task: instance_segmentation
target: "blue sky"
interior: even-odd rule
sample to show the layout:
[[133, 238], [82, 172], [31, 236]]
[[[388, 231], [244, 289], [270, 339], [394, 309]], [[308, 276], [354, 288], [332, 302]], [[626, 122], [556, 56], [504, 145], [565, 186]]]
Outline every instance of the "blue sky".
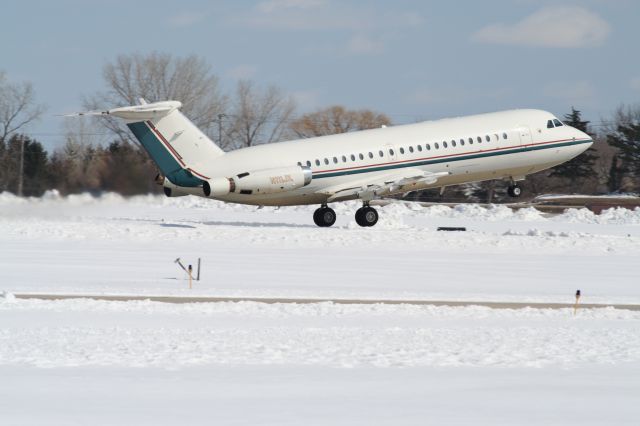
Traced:
[[552, 1], [548, 0], [423, 1], [399, 0], [395, 1], [279, 0], [212, 2], [192, 0], [170, 1], [81, 1], [77, 0], [23, 1], [4, 4], [0, 29], [0, 67], [12, 81], [28, 80], [34, 84], [39, 100], [49, 106], [46, 116], [27, 130], [51, 150], [63, 143], [61, 119], [53, 115], [81, 109], [82, 96], [103, 89], [102, 66], [122, 53], [159, 51], [184, 56], [194, 53], [204, 57], [221, 80], [223, 88], [230, 92], [239, 78], [249, 78], [262, 85], [275, 84], [296, 98], [300, 113], [335, 104], [386, 112], [397, 123], [513, 108], [542, 108], [562, 116], [573, 105], [593, 122], [608, 117], [620, 103], [633, 104], [640, 102], [640, 57], [638, 53], [640, 2], [629, 0]]

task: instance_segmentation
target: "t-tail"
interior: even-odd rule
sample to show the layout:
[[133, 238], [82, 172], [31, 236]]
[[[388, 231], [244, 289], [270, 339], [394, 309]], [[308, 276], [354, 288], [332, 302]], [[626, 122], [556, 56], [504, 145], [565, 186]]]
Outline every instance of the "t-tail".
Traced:
[[204, 182], [211, 178], [202, 172], [207, 169], [206, 164], [218, 157], [223, 156], [224, 152], [187, 118], [179, 110], [182, 105], [180, 101], [167, 101], [147, 103], [141, 98], [141, 105], [116, 108], [105, 111], [92, 111], [73, 115], [110, 115], [124, 119], [128, 127], [158, 167], [161, 172], [169, 182], [165, 182], [165, 189], [174, 186], [185, 188], [192, 188], [201, 187]]

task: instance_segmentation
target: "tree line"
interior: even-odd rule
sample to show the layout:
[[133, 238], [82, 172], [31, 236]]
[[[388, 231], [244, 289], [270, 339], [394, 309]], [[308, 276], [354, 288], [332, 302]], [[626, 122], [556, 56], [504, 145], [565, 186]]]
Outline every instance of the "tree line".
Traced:
[[[150, 102], [171, 99], [183, 102], [183, 112], [225, 151], [283, 140], [313, 137], [380, 127], [393, 124], [387, 115], [366, 109], [354, 110], [335, 105], [297, 117], [295, 101], [276, 86], [260, 87], [247, 80], [238, 81], [234, 93], [227, 95], [221, 90], [218, 79], [204, 60], [196, 56], [177, 58], [169, 54], [155, 53], [120, 55], [112, 62], [105, 64], [103, 72], [105, 89], [86, 96], [82, 103], [86, 109], [97, 110], [138, 103], [141, 97]], [[76, 118], [65, 122], [65, 145], [50, 153], [24, 129], [44, 113], [46, 107], [36, 102], [33, 87], [28, 83], [10, 83], [4, 74], [0, 72], [0, 190], [31, 196], [38, 196], [48, 189], [56, 189], [62, 193], [115, 191], [125, 195], [159, 192], [160, 188], [152, 181], [157, 172], [154, 164], [122, 123], [107, 116], [98, 118]], [[640, 106], [619, 106], [605, 126], [596, 129], [583, 119], [580, 111], [572, 107], [564, 117], [564, 122], [591, 135], [595, 142], [590, 149], [575, 159], [551, 169], [527, 177], [524, 194], [531, 196], [544, 193], [574, 193], [595, 194], [640, 191]], [[494, 180], [457, 186], [443, 191], [430, 190], [404, 195], [410, 198], [428, 200], [498, 202], [506, 199], [506, 185]]]

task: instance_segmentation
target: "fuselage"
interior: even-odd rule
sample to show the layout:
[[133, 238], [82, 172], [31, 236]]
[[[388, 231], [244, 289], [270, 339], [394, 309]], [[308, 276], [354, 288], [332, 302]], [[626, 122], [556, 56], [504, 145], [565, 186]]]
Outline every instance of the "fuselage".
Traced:
[[232, 193], [217, 198], [229, 202], [260, 205], [293, 205], [326, 203], [327, 195], [321, 193], [322, 188], [333, 187], [343, 184], [363, 184], [385, 174], [405, 168], [417, 168], [429, 172], [447, 174], [434, 182], [421, 184], [411, 190], [425, 189], [493, 179], [522, 180], [526, 175], [558, 165], [580, 154], [592, 144], [591, 138], [586, 134], [557, 120], [551, 113], [542, 110], [522, 109], [431, 121], [258, 146], [232, 151], [201, 166], [201, 173], [211, 176], [232, 176], [248, 171], [301, 165], [311, 167], [312, 179], [310, 184], [295, 190], [274, 194], [240, 194]]

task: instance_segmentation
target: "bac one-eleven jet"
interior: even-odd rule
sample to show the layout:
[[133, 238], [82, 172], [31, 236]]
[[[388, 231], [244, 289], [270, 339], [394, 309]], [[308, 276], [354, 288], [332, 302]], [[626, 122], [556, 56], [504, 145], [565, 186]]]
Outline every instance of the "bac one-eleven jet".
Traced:
[[320, 206], [313, 214], [315, 224], [324, 228], [335, 224], [336, 215], [329, 203], [348, 200], [361, 200], [364, 205], [355, 212], [356, 223], [364, 227], [376, 225], [379, 213], [368, 203], [374, 199], [412, 191], [494, 179], [509, 180], [509, 195], [516, 197], [522, 192], [517, 183], [528, 175], [568, 161], [586, 150], [594, 142], [587, 134], [564, 124], [549, 112], [530, 109], [514, 110], [395, 126], [250, 147], [225, 153], [178, 110], [183, 106], [178, 100], [148, 103], [141, 99], [141, 105], [75, 114], [80, 115], [108, 115], [124, 119], [131, 131], [157, 165], [163, 176], [161, 180], [167, 196], [195, 195], [234, 203], [275, 206], [316, 204]]

